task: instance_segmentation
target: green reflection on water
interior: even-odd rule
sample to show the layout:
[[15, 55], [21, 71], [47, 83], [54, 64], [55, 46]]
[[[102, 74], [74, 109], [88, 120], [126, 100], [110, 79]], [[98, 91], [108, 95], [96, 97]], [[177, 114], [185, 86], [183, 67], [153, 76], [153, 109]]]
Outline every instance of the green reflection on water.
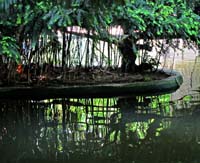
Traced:
[[200, 150], [199, 105], [191, 105], [192, 97], [186, 97], [178, 101], [170, 101], [172, 95], [165, 95], [157, 97], [138, 97], [115, 99], [55, 99], [40, 101], [23, 101], [1, 101], [0, 106], [0, 151], [1, 155], [0, 160], [1, 163], [8, 162], [103, 162], [126, 162], [145, 163], [153, 162], [157, 163], [164, 162], [174, 163], [181, 162], [199, 162], [200, 158], [198, 154]]

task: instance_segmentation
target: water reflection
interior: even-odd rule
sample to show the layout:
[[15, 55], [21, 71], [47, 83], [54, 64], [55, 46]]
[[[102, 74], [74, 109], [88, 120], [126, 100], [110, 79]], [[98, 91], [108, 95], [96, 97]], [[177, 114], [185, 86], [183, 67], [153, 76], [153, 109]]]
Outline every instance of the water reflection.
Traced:
[[134, 163], [156, 162], [154, 163], [167, 162], [171, 163], [178, 162], [199, 162], [200, 140], [199, 116], [200, 114], [199, 105], [191, 105], [188, 97], [178, 101], [170, 101], [171, 95], [165, 95], [158, 97], [135, 97], [127, 99], [55, 99], [39, 101], [26, 100], [10, 101], [0, 101], [0, 151], [1, 155], [0, 160], [1, 163], [8, 162], [92, 162], [126, 162]]

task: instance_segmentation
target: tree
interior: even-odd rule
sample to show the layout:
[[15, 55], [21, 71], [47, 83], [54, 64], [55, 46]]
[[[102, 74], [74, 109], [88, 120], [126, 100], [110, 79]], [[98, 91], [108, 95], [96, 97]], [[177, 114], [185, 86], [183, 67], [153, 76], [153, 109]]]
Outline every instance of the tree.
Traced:
[[[132, 51], [132, 58], [136, 58], [137, 52], [139, 49], [136, 45], [138, 39], [144, 39], [149, 46], [151, 44], [151, 40], [160, 39], [165, 39], [173, 48], [173, 39], [180, 38], [186, 40], [188, 44], [192, 42], [199, 44], [199, 30], [200, 25], [199, 20], [199, 16], [193, 13], [192, 9], [188, 7], [184, 1], [179, 0], [163, 1], [158, 1], [160, 0], [154, 2], [150, 1], [144, 1], [134, 0], [136, 1], [126, 2], [125, 6], [118, 6], [113, 9], [115, 12], [115, 18], [114, 22], [119, 22], [122, 26], [124, 28], [125, 34], [128, 34], [128, 36], [124, 43], [128, 46], [127, 41], [132, 43], [133, 46]], [[128, 58], [130, 64], [133, 64], [131, 67], [135, 67], [133, 61], [131, 61]], [[127, 59], [126, 55], [122, 53], [124, 58]]]
[[[42, 53], [41, 48], [49, 47], [49, 41], [44, 42], [42, 47], [38, 46], [40, 40], [46, 38], [51, 41], [56, 40], [57, 30], [63, 31], [63, 61], [62, 66], [66, 65], [65, 60], [69, 49], [66, 50], [65, 44], [66, 40], [65, 35], [66, 31], [66, 27], [73, 26], [78, 26], [88, 30], [88, 37], [95, 39], [103, 40], [117, 45], [122, 55], [122, 65], [121, 67], [123, 72], [134, 72], [137, 68], [135, 61], [138, 56], [138, 51], [141, 49], [150, 50], [152, 45], [153, 40], [166, 40], [170, 46], [174, 47], [173, 39], [183, 39], [188, 44], [193, 43], [200, 44], [200, 36], [199, 32], [200, 26], [199, 15], [195, 14], [193, 11], [197, 2], [195, 1], [190, 6], [183, 0], [159, 0], [155, 1], [149, 0], [78, 0], [59, 0], [55, 1], [49, 0], [44, 1], [40, 0], [32, 1], [2, 0], [0, 4], [1, 13], [0, 16], [1, 20], [0, 25], [2, 29], [0, 39], [12, 40], [12, 44], [16, 45], [14, 50], [16, 53], [3, 51], [1, 45], [0, 53], [4, 55], [8, 53], [12, 56], [19, 56], [16, 49], [20, 48], [19, 52], [22, 52], [22, 42], [27, 39], [30, 40], [32, 49], [29, 61], [36, 52]], [[119, 24], [123, 28], [124, 34], [124, 39], [120, 40], [116, 37], [109, 35], [108, 28]], [[158, 64], [158, 60], [153, 63], [150, 57], [149, 59], [146, 54], [141, 62], [147, 62], [151, 64]], [[142, 45], [138, 45], [138, 40], [143, 39], [145, 43]], [[89, 34], [93, 32], [93, 36]], [[160, 49], [164, 52], [165, 49]], [[68, 37], [68, 43], [70, 40]], [[58, 45], [56, 48], [60, 48]]]

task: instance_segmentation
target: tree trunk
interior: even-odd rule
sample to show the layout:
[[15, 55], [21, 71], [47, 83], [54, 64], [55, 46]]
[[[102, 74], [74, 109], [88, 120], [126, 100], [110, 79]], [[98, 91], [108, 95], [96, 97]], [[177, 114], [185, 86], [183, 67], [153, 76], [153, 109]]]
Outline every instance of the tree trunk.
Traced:
[[123, 41], [119, 43], [118, 47], [122, 55], [122, 61], [121, 68], [122, 72], [133, 72], [134, 74], [136, 67], [136, 63], [135, 65], [136, 57], [137, 57], [135, 51], [134, 53], [133, 45], [134, 43], [132, 39], [131, 40], [131, 36], [126, 37]]
[[16, 63], [14, 61], [10, 60], [8, 64], [8, 71], [7, 78], [8, 84], [10, 84], [14, 82], [15, 82], [15, 78], [16, 72], [15, 71], [16, 67]]
[[62, 70], [63, 72], [65, 67], [66, 61], [66, 35], [65, 37], [66, 34], [64, 29], [63, 34], [63, 38], [62, 42], [63, 40], [62, 54]]

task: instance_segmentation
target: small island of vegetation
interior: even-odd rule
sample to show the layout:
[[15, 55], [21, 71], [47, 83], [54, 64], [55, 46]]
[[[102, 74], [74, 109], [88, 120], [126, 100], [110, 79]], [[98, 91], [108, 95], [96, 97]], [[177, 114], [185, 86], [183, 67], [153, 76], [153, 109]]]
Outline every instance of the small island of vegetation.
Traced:
[[[200, 3], [195, 0], [191, 1], [183, 0], [159, 0], [155, 1], [151, 0], [79, 0], [37, 0], [33, 1], [19, 0], [0, 0], [0, 87], [17, 86], [38, 86], [81, 85], [111, 83], [120, 83], [144, 81], [159, 80], [168, 77], [168, 74], [161, 73], [158, 69], [160, 62], [160, 58], [166, 54], [168, 48], [178, 49], [180, 43], [186, 46], [196, 46], [198, 49], [200, 45], [200, 22], [199, 9]], [[148, 53], [156, 48], [156, 54], [153, 56]]]

